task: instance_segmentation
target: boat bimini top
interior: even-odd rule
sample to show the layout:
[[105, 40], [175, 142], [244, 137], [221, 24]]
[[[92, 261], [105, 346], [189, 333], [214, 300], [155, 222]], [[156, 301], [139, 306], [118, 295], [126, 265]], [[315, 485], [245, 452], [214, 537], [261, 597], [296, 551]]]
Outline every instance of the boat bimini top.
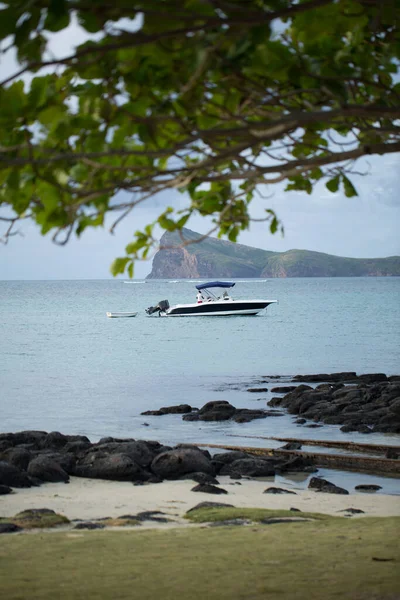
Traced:
[[230, 288], [236, 285], [235, 284], [234, 282], [227, 282], [213, 281], [215, 282], [202, 283], [198, 285], [195, 286], [199, 291], [203, 289], [218, 287], [221, 288]]
[[[198, 291], [204, 293], [207, 299], [218, 300], [217, 296], [209, 289], [211, 288], [231, 288], [236, 284], [233, 282], [228, 282], [214, 281], [200, 284], [195, 286]], [[225, 290], [223, 298], [228, 299], [229, 297], [227, 292]]]

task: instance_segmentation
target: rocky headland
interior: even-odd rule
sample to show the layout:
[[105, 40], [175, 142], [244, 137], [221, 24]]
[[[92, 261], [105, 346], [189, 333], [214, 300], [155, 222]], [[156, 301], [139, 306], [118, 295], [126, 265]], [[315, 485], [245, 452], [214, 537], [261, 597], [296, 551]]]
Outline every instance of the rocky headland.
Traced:
[[183, 240], [193, 242], [182, 247], [182, 239], [177, 232], [165, 232], [160, 241], [160, 249], [154, 256], [151, 273], [147, 277], [148, 279], [189, 278], [264, 278], [310, 277], [400, 276], [400, 257], [395, 257], [369, 259], [342, 257], [312, 251], [295, 249], [284, 252], [272, 252], [209, 237], [200, 241], [201, 235], [184, 227], [182, 231]]

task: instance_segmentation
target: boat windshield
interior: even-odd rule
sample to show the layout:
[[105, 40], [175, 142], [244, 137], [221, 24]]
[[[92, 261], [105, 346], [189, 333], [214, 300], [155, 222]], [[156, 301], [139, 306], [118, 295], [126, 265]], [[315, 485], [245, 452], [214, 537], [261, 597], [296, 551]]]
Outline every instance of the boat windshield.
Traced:
[[228, 293], [227, 291], [224, 291], [222, 295], [218, 295], [218, 293], [216, 290], [215, 292], [205, 288], [203, 288], [202, 293], [207, 299], [218, 300], [224, 300], [231, 299], [231, 297]]

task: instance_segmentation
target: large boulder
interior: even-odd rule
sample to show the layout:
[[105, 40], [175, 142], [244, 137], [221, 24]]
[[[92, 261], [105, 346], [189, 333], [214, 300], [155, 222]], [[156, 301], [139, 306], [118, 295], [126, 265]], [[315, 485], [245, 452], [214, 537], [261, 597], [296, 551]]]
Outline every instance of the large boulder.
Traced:
[[65, 472], [69, 474], [73, 474], [76, 462], [76, 458], [74, 454], [70, 453], [66, 453], [49, 450], [43, 450], [38, 453], [37, 457], [45, 457], [50, 460], [58, 464]]
[[199, 419], [206, 421], [212, 421], [227, 420], [231, 418], [236, 412], [236, 408], [227, 401], [210, 401], [203, 406], [199, 411]]
[[149, 477], [149, 473], [147, 472], [128, 455], [119, 453], [109, 454], [98, 452], [88, 453], [83, 460], [76, 465], [74, 475], [81, 477], [120, 481], [146, 481]]
[[177, 479], [186, 474], [196, 472], [201, 472], [214, 475], [214, 468], [210, 461], [199, 449], [189, 448], [178, 448], [160, 454], [155, 457], [151, 465], [151, 471], [160, 478], [172, 480]]
[[224, 465], [219, 472], [220, 475], [240, 476], [257, 477], [271, 476], [275, 474], [277, 464], [280, 462], [275, 459], [264, 459], [256, 457], [248, 457], [250, 458], [240, 459], [228, 464]]
[[28, 464], [28, 474], [31, 476], [46, 482], [69, 482], [69, 475], [58, 463], [48, 456], [43, 455], [35, 458]]
[[40, 444], [42, 448], [55, 449], [59, 449], [64, 447], [68, 442], [68, 436], [64, 435], [59, 432], [55, 431], [56, 432], [51, 432], [46, 435], [46, 437], [41, 440]]
[[389, 407], [389, 411], [400, 418], [400, 397], [396, 398], [395, 398], [391, 403]]
[[63, 448], [63, 452], [66, 453], [70, 453], [74, 455], [79, 455], [86, 452], [87, 451], [93, 446], [90, 441], [76, 440], [74, 441], [69, 441]]
[[314, 489], [319, 492], [346, 495], [350, 493], [345, 489], [340, 487], [322, 478], [312, 477], [309, 483], [309, 489]]
[[143, 441], [128, 440], [128, 441], [115, 441], [97, 445], [95, 448], [90, 448], [88, 455], [93, 456], [99, 453], [102, 455], [107, 454], [111, 455], [116, 454], [123, 454], [129, 457], [137, 464], [145, 468], [149, 467], [156, 453], [147, 442]]
[[14, 488], [28, 488], [32, 485], [30, 480], [27, 474], [19, 469], [15, 466], [4, 461], [0, 461], [0, 484], [8, 486]]
[[33, 444], [33, 446], [38, 447], [42, 439], [46, 437], [47, 433], [43, 431], [25, 431], [14, 433], [6, 433], [0, 434], [0, 444], [2, 444], [2, 448], [7, 448], [24, 444]]
[[213, 459], [224, 464], [230, 464], [234, 462], [235, 461], [242, 459], [251, 458], [250, 455], [242, 451], [228, 451], [230, 452], [226, 452], [215, 454], [213, 457]]
[[16, 467], [21, 470], [26, 471], [29, 463], [32, 458], [32, 454], [24, 448], [16, 447], [13, 447], [2, 453], [2, 459]]

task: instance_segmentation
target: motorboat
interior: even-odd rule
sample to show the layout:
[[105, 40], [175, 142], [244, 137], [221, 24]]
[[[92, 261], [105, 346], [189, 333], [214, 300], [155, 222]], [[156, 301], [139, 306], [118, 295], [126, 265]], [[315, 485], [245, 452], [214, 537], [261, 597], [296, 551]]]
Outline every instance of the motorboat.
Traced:
[[[245, 315], [256, 315], [269, 305], [277, 302], [277, 300], [236, 300], [231, 297], [227, 290], [235, 286], [235, 282], [231, 282], [211, 281], [213, 282], [202, 283], [195, 286], [198, 291], [196, 303], [187, 304], [177, 304], [170, 307], [169, 300], [162, 300], [156, 305], [145, 309], [148, 315], [158, 314], [160, 316], [176, 317], [189, 316], [222, 316]], [[219, 289], [219, 295], [215, 290]]]
[[107, 312], [106, 315], [110, 318], [129, 318], [134, 317], [139, 313], [135, 312]]

